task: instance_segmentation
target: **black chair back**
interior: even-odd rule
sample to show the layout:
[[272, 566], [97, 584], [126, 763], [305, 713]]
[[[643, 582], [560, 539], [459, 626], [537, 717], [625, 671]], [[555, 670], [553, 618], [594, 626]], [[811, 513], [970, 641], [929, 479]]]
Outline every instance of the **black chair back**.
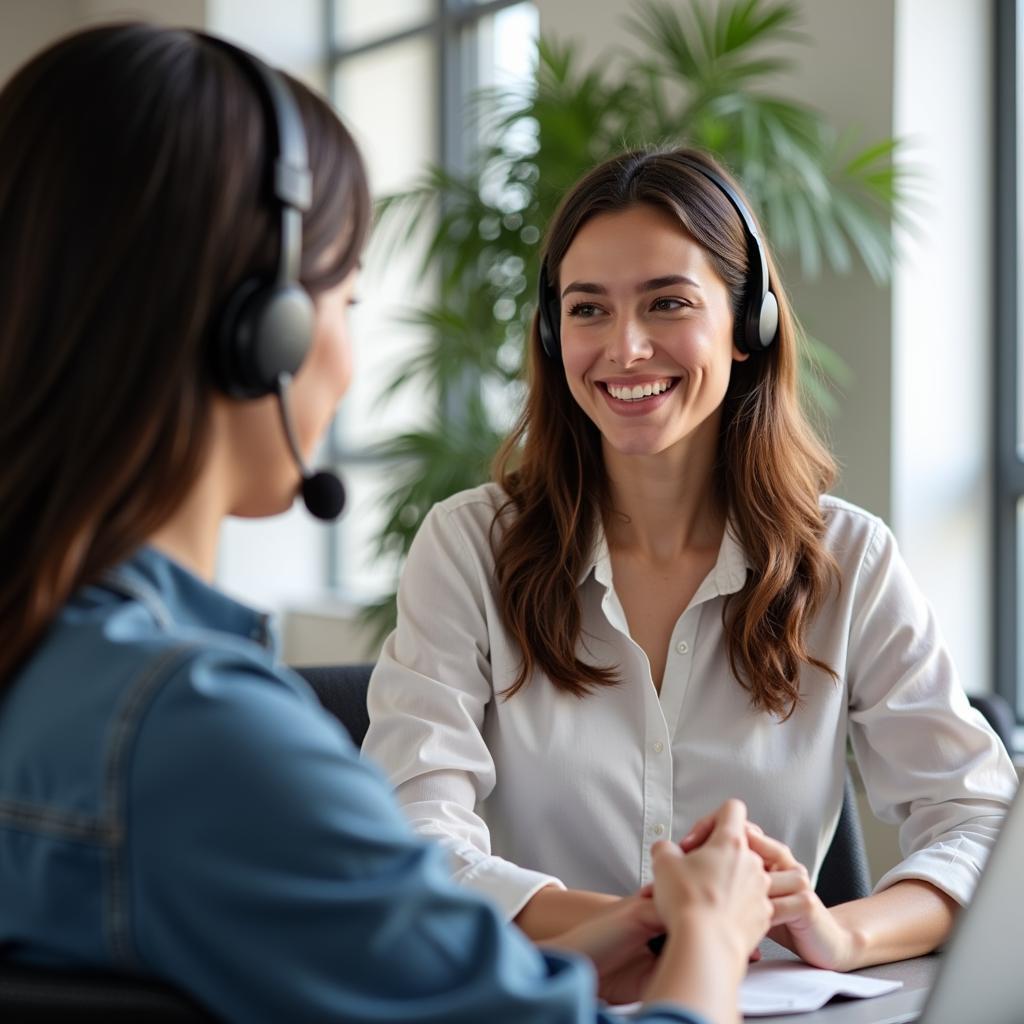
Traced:
[[820, 869], [816, 885], [816, 893], [827, 908], [869, 895], [871, 891], [871, 877], [852, 777], [848, 769], [845, 782], [842, 808], [833, 837]]
[[210, 1024], [216, 1019], [180, 992], [164, 984], [105, 972], [68, 971], [18, 965], [0, 960], [0, 1020], [14, 1024], [57, 1021], [72, 1024], [139, 1024]]
[[366, 701], [370, 676], [374, 666], [372, 662], [360, 664], [294, 667], [294, 671], [305, 679], [314, 690], [325, 708], [345, 726], [355, 744], [361, 746], [369, 726], [369, 718]]

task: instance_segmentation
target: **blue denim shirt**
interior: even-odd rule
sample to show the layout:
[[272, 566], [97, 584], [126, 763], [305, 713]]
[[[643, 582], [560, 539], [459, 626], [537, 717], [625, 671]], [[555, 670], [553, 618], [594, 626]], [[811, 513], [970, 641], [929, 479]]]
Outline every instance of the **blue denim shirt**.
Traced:
[[[441, 849], [413, 837], [382, 778], [361, 760], [345, 732], [301, 679], [274, 662], [264, 618], [216, 591], [149, 547], [95, 585], [84, 588], [69, 602], [0, 702], [0, 939], [7, 955], [23, 962], [132, 971], [167, 980], [226, 1019], [240, 1021], [323, 1020], [509, 1024], [614, 1020], [595, 1005], [592, 970], [580, 959], [540, 953], [487, 904], [451, 883]], [[692, 1023], [699, 1019], [667, 1006], [651, 1008], [635, 1020]]]

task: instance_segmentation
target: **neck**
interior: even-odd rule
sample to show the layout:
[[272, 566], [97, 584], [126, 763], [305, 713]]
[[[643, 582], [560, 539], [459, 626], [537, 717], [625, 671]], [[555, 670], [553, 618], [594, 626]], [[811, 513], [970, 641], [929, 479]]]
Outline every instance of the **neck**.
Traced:
[[220, 527], [229, 507], [223, 484], [226, 474], [218, 470], [217, 459], [207, 459], [204, 470], [183, 501], [165, 523], [149, 537], [147, 542], [205, 581], [212, 582], [215, 573]]
[[609, 483], [612, 510], [605, 525], [609, 548], [661, 564], [675, 559], [697, 548], [717, 548], [721, 542], [726, 516], [718, 498], [714, 472], [718, 442], [718, 417], [712, 417], [695, 431], [668, 450], [652, 455], [626, 455], [604, 446], [603, 456]]

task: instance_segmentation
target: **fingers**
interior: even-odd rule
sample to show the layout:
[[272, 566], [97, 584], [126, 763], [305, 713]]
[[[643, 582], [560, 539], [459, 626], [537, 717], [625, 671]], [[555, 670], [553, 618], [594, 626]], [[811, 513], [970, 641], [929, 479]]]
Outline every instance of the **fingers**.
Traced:
[[776, 898], [810, 890], [810, 882], [807, 870], [801, 865], [797, 864], [796, 867], [786, 870], [774, 870], [769, 872], [769, 897]]
[[684, 852], [688, 852], [701, 846], [717, 833], [724, 835], [735, 835], [743, 830], [747, 823], [747, 809], [743, 802], [734, 798], [727, 800], [714, 812], [702, 818], [693, 826], [688, 834], [681, 840], [680, 845]]
[[741, 832], [746, 829], [747, 821], [747, 809], [742, 800], [731, 798], [724, 802], [715, 814], [715, 831], [720, 829], [731, 832]]
[[760, 856], [768, 869], [787, 870], [802, 867], [785, 844], [767, 836], [757, 827], [748, 825], [747, 834], [748, 842], [751, 849]]
[[701, 846], [709, 837], [714, 827], [715, 821], [715, 814], [710, 814], [696, 822], [687, 835], [680, 841], [680, 845], [684, 852], [688, 852]]
[[682, 859], [683, 853], [679, 846], [672, 842], [665, 840], [660, 840], [651, 845], [651, 850], [652, 862], [656, 861], [665, 860]]
[[808, 921], [819, 907], [820, 902], [814, 892], [810, 890], [804, 890], [797, 893], [772, 900], [772, 906], [773, 910], [771, 923], [772, 927]]

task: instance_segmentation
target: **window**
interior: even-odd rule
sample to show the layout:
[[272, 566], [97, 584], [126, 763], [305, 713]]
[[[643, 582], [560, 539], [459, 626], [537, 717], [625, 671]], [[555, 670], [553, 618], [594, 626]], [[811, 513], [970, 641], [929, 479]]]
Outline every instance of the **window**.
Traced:
[[[531, 73], [537, 17], [534, 5], [520, 0], [386, 0], [328, 0], [331, 98], [355, 135], [365, 155], [375, 197], [409, 187], [430, 162], [458, 171], [480, 140], [472, 135], [465, 114], [467, 101], [476, 88], [522, 80]], [[398, 565], [379, 556], [374, 543], [383, 523], [378, 501], [388, 486], [388, 465], [372, 454], [371, 447], [386, 436], [421, 425], [432, 415], [431, 401], [408, 387], [389, 399], [383, 393], [396, 368], [423, 342], [422, 334], [400, 321], [403, 312], [429, 295], [431, 280], [417, 280], [419, 254], [403, 251], [383, 252], [372, 245], [352, 321], [356, 370], [354, 384], [340, 410], [331, 439], [333, 461], [342, 469], [349, 495], [349, 510], [332, 533], [332, 587], [343, 599], [357, 603], [368, 602], [393, 589]]]
[[1024, 717], [1024, 512], [1024, 353], [1021, 346], [1024, 335], [1024, 259], [1024, 226], [1021, 222], [1024, 166], [1024, 62], [1020, 48], [1024, 34], [1024, 2], [1020, 0], [998, 0], [996, 18], [997, 88], [996, 163], [998, 174], [996, 236], [997, 293], [996, 422], [996, 688], [1014, 706], [1019, 723]]

